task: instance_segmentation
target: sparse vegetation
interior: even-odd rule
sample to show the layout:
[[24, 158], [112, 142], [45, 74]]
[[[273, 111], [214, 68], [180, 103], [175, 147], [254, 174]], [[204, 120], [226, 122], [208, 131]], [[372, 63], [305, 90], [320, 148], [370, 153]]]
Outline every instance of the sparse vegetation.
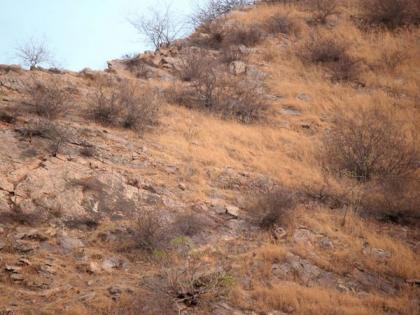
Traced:
[[377, 107], [373, 107], [366, 109], [360, 109], [349, 117], [343, 116], [337, 118], [332, 128], [326, 136], [324, 141], [325, 153], [325, 158], [330, 169], [341, 174], [345, 174], [358, 180], [364, 182], [377, 178], [397, 177], [412, 176], [417, 169], [417, 151], [411, 135], [407, 134], [404, 128], [391, 113]]
[[138, 91], [135, 86], [128, 83], [122, 83], [109, 89], [103, 86], [99, 86], [96, 91], [91, 100], [92, 104], [89, 114], [92, 119], [104, 125], [119, 126], [129, 129], [132, 129], [142, 133], [157, 123], [159, 107], [159, 99], [156, 93], [152, 89], [145, 87]]
[[362, 183], [362, 195], [359, 202], [364, 214], [369, 214], [399, 222], [409, 221], [419, 215], [418, 200], [415, 192], [418, 188], [416, 173], [418, 169], [418, 154], [413, 137], [396, 118], [393, 114], [377, 107], [365, 109], [360, 109], [350, 117], [338, 117], [333, 127], [326, 136], [324, 140], [324, 157], [327, 168], [341, 175], [350, 177]]
[[233, 10], [244, 7], [252, 3], [254, 1], [246, 0], [206, 0], [204, 5], [200, 4], [198, 6], [195, 13], [192, 17], [193, 24], [198, 27], [198, 26], [202, 27], [207, 25], [219, 17], [228, 13]]
[[420, 7], [417, 0], [369, 0], [365, 1], [359, 1], [366, 21], [369, 25], [386, 27], [392, 30], [401, 27], [420, 23]]
[[185, 267], [175, 267], [162, 269], [157, 277], [145, 281], [145, 285], [149, 288], [158, 296], [173, 301], [174, 305], [178, 311], [187, 307], [197, 307], [207, 303], [211, 303], [217, 300], [229, 287], [230, 277], [223, 271], [209, 270], [209, 266], [205, 266], [194, 260], [189, 260], [185, 263]]
[[287, 225], [290, 213], [297, 204], [297, 194], [287, 189], [278, 189], [274, 191], [266, 194], [259, 198], [248, 208], [248, 212], [254, 222], [258, 224], [261, 228], [267, 230], [273, 228], [278, 225]]
[[337, 7], [338, 5], [337, 0], [311, 0], [307, 1], [307, 5], [308, 4], [311, 11], [313, 12], [315, 21], [324, 24], [327, 22], [328, 17], [337, 13]]
[[16, 48], [16, 56], [24, 66], [31, 68], [50, 63], [52, 58], [51, 54], [45, 42], [34, 40], [36, 39], [32, 39], [22, 44]]
[[244, 45], [250, 47], [254, 46], [264, 39], [265, 34], [259, 25], [235, 25], [228, 29], [225, 36], [223, 40], [225, 43], [229, 43], [231, 45]]
[[31, 121], [23, 128], [17, 130], [21, 135], [31, 143], [34, 137], [38, 137], [46, 139], [50, 141], [49, 151], [53, 157], [57, 156], [61, 148], [68, 140], [69, 136], [69, 132], [61, 126], [49, 120], [45, 119], [37, 119]]
[[287, 14], [283, 13], [277, 13], [269, 18], [264, 24], [265, 30], [270, 34], [275, 34], [296, 35], [300, 33], [300, 28], [296, 21]]
[[29, 101], [28, 102], [31, 107], [31, 111], [38, 115], [47, 119], [54, 119], [62, 115], [68, 110], [70, 103], [71, 95], [67, 89], [62, 86], [62, 83], [57, 80], [52, 80], [47, 83], [35, 82], [28, 88]]
[[302, 47], [300, 48], [299, 55], [304, 61], [322, 65], [329, 71], [331, 80], [336, 81], [357, 81], [360, 71], [360, 60], [351, 56], [347, 51], [347, 45], [344, 43], [331, 38], [320, 38], [317, 36], [312, 36], [310, 40]]
[[152, 44], [155, 49], [157, 49], [163, 46], [167, 46], [179, 36], [181, 35], [183, 28], [183, 24], [176, 20], [174, 14], [171, 10], [170, 4], [166, 6], [163, 10], [160, 10], [150, 8], [148, 14], [131, 20], [130, 21], [134, 28]]
[[144, 250], [148, 252], [152, 252], [157, 249], [161, 246], [165, 236], [164, 233], [164, 223], [161, 215], [158, 211], [150, 210], [143, 210], [139, 215], [134, 233], [135, 246], [140, 249]]

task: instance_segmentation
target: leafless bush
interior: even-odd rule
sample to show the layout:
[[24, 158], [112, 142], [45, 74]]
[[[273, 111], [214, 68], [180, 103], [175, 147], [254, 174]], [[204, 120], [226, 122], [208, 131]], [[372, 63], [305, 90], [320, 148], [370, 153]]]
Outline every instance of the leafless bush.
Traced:
[[79, 152], [80, 152], [81, 155], [85, 157], [92, 157], [96, 155], [96, 149], [94, 145], [86, 142], [84, 142], [81, 144], [82, 146]]
[[157, 249], [161, 246], [164, 238], [164, 234], [163, 221], [161, 214], [155, 210], [156, 211], [148, 210], [143, 210], [139, 215], [134, 233], [134, 237], [137, 248], [150, 252], [152, 252]]
[[247, 48], [243, 46], [230, 45], [226, 45], [221, 47], [221, 60], [223, 63], [230, 64], [231, 62], [245, 59], [248, 54], [248, 50]]
[[133, 26], [140, 34], [145, 36], [153, 46], [157, 49], [163, 46], [167, 46], [179, 36], [182, 32], [183, 26], [180, 22], [176, 21], [175, 16], [171, 9], [168, 4], [164, 9], [156, 9], [150, 8], [147, 14], [129, 21]]
[[36, 67], [43, 64], [48, 64], [51, 60], [51, 54], [45, 42], [38, 41], [31, 39], [25, 43], [20, 46], [16, 48], [16, 54], [19, 59], [23, 65], [29, 67], [29, 68]]
[[16, 122], [16, 117], [13, 115], [5, 111], [0, 111], [0, 121], [3, 122], [10, 124], [12, 124]]
[[376, 178], [400, 177], [411, 176], [416, 171], [418, 155], [416, 149], [414, 139], [410, 138], [403, 128], [403, 126], [393, 117], [392, 113], [386, 112], [376, 107], [366, 109], [361, 109], [357, 112], [354, 112], [352, 116], [342, 116], [337, 118], [328, 134], [324, 137], [324, 158], [328, 166], [328, 168], [340, 174], [346, 174], [363, 182]]
[[205, 223], [203, 219], [202, 219], [197, 215], [193, 213], [185, 213], [187, 214], [182, 214], [177, 216], [173, 224], [174, 230], [175, 228], [176, 233], [181, 235], [191, 237], [197, 234], [203, 229], [203, 225], [205, 225]]
[[199, 49], [187, 48], [183, 53], [181, 58], [181, 62], [179, 72], [181, 79], [185, 81], [193, 81], [203, 77], [205, 72], [211, 71], [211, 68], [215, 66], [215, 59], [209, 56], [208, 52], [203, 49]]
[[226, 32], [224, 39], [223, 39], [226, 45], [243, 45], [251, 47], [256, 45], [263, 39], [265, 35], [260, 26], [258, 25], [235, 25], [228, 29]]
[[113, 91], [109, 93], [106, 92], [104, 87], [100, 86], [92, 98], [92, 106], [90, 110], [90, 114], [93, 119], [97, 122], [106, 125], [115, 125], [119, 117], [121, 111], [121, 107], [119, 105], [118, 95], [117, 92]]
[[222, 270], [215, 270], [196, 261], [188, 260], [183, 267], [162, 268], [156, 277], [145, 279], [144, 285], [158, 296], [168, 299], [174, 303], [178, 311], [187, 307], [194, 307], [205, 304], [214, 302], [219, 297], [226, 293], [230, 286], [232, 281], [232, 277], [228, 275]]
[[324, 24], [327, 22], [328, 17], [337, 13], [337, 0], [307, 0], [306, 2], [309, 7], [313, 13], [315, 21]]
[[196, 27], [204, 25], [210, 23], [219, 17], [228, 13], [233, 10], [244, 7], [254, 2], [250, 0], [208, 0], [202, 5], [198, 5], [195, 12], [192, 17], [192, 22]]
[[347, 53], [347, 46], [346, 44], [330, 38], [322, 38], [312, 37], [301, 49], [299, 53], [300, 56], [304, 61], [322, 65], [328, 69], [331, 75], [331, 79], [334, 81], [351, 81], [356, 80], [360, 72], [360, 60], [357, 59], [351, 56]]
[[134, 86], [127, 85], [120, 93], [120, 106], [122, 106], [122, 127], [135, 130], [139, 132], [145, 132], [148, 128], [157, 124], [158, 117], [158, 113], [160, 106], [160, 102], [158, 94], [150, 88], [146, 87], [137, 92]]
[[50, 140], [50, 149], [51, 155], [55, 157], [59, 153], [60, 149], [68, 140], [69, 136], [68, 131], [62, 127], [55, 123], [49, 120], [43, 119], [37, 119], [39, 120], [30, 121], [24, 128], [16, 130], [26, 139], [28, 139], [30, 143], [34, 137], [38, 137]]
[[356, 81], [360, 73], [360, 60], [352, 57], [345, 53], [338, 61], [330, 64], [328, 66], [331, 76], [331, 81]]
[[145, 62], [139, 59], [138, 56], [131, 56], [128, 58], [124, 58], [124, 62], [128, 70], [132, 73], [138, 78], [147, 78], [149, 73], [149, 70]]
[[248, 208], [248, 212], [253, 220], [263, 229], [270, 229], [280, 224], [287, 224], [288, 217], [297, 203], [297, 194], [287, 189], [278, 189], [264, 195], [255, 202]]
[[60, 82], [55, 80], [51, 80], [45, 83], [37, 82], [30, 86], [28, 90], [29, 98], [30, 96], [29, 103], [32, 107], [32, 111], [38, 115], [48, 119], [55, 119], [66, 111], [70, 102], [71, 96], [67, 89], [61, 86]]
[[108, 89], [102, 86], [98, 87], [96, 92], [92, 98], [92, 105], [89, 114], [94, 120], [102, 124], [107, 125], [120, 126], [138, 131], [143, 132], [148, 128], [156, 124], [157, 122], [159, 107], [159, 98], [156, 92], [146, 86], [139, 90], [134, 86], [127, 82], [123, 82]]
[[297, 35], [300, 31], [299, 25], [287, 14], [281, 13], [277, 13], [279, 14], [276, 14], [271, 17], [265, 22], [264, 27], [268, 33], [273, 34], [277, 34], [279, 33], [289, 35]]
[[413, 24], [419, 24], [420, 20], [420, 6], [418, 1], [414, 0], [368, 0], [359, 2], [361, 6], [365, 20], [369, 25], [378, 26], [382, 26], [391, 29]]
[[239, 77], [228, 74], [221, 69], [217, 70], [213, 67], [207, 68], [208, 64], [204, 64], [203, 71], [199, 71], [197, 76], [191, 81], [190, 88], [182, 87], [176, 87], [167, 93], [168, 99], [173, 102], [179, 104], [192, 108], [196, 108], [214, 113], [226, 119], [236, 119], [243, 123], [250, 123], [262, 119], [267, 108], [266, 100], [264, 94], [264, 90], [260, 82], [249, 77]]
[[372, 216], [378, 219], [400, 224], [409, 224], [419, 222], [420, 218], [420, 197], [419, 193], [420, 187], [420, 182], [418, 177], [413, 176], [411, 177], [391, 177], [378, 179], [363, 185], [363, 190], [360, 203], [361, 214]]

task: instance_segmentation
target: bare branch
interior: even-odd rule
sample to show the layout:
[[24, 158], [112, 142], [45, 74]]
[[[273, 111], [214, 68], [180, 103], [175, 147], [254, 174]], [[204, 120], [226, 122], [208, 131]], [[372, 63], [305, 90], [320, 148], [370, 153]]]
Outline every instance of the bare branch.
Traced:
[[51, 55], [49, 50], [45, 42], [41, 41], [37, 41], [31, 38], [30, 40], [21, 45], [16, 48], [16, 54], [17, 58], [19, 58], [21, 63], [25, 66], [30, 67], [36, 67], [42, 64], [49, 64], [51, 60]]
[[163, 46], [167, 46], [168, 45], [182, 34], [184, 26], [183, 24], [176, 20], [170, 5], [168, 5], [162, 10], [158, 10], [150, 7], [148, 14], [129, 20], [132, 25], [138, 32], [140, 34], [146, 37], [149, 42], [157, 49]]

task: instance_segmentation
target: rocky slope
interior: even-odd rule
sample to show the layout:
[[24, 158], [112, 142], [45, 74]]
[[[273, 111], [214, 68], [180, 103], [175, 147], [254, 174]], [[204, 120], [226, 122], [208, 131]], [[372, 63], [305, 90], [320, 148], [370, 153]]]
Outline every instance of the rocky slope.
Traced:
[[[211, 36], [203, 30], [190, 38], [154, 52], [142, 54], [132, 59], [111, 61], [105, 72], [85, 70], [78, 73], [56, 70], [35, 69], [28, 71], [12, 66], [0, 66], [0, 250], [0, 313], [9, 314], [178, 314], [416, 314], [419, 310], [419, 231], [416, 225], [403, 226], [360, 217], [343, 203], [337, 206], [323, 194], [326, 183], [314, 152], [334, 113], [346, 107], [351, 99], [366, 102], [379, 95], [384, 102], [398, 99], [400, 105], [418, 118], [418, 107], [411, 106], [419, 95], [412, 86], [419, 82], [406, 67], [418, 65], [418, 61], [407, 61], [397, 74], [387, 74], [388, 82], [381, 82], [374, 70], [365, 70], [363, 83], [331, 83], [319, 69], [302, 64], [289, 54], [302, 37], [279, 35], [269, 37], [253, 47], [239, 46], [247, 57], [228, 62], [227, 71], [236, 78], [251, 78], [264, 84], [269, 118], [249, 125], [176, 104], [167, 94], [180, 85], [190, 86], [179, 78], [186, 53]], [[121, 82], [130, 82], [138, 87], [153, 86], [161, 98], [159, 123], [142, 135], [135, 131], [99, 124], [86, 118], [91, 106], [90, 95], [95, 94], [102, 83], [110, 87]], [[312, 195], [297, 205], [289, 219], [268, 231], [262, 231], [254, 223], [247, 210], [255, 198], [283, 186]], [[55, 82], [71, 96], [65, 114], [52, 121], [60, 131], [60, 140], [38, 128], [44, 121], [31, 111], [31, 87], [34, 82]], [[234, 12], [233, 17], [248, 25], [284, 9], [305, 28], [316, 27], [305, 23], [308, 13], [297, 8], [279, 5], [274, 10], [263, 6], [242, 12]], [[343, 29], [357, 37], [359, 54], [377, 44], [351, 26], [344, 13], [325, 26], [317, 26], [321, 32], [343, 35]], [[155, 237], [152, 250], [139, 247], [144, 241], [142, 221], [149, 226], [148, 234]], [[411, 49], [410, 38], [418, 38], [418, 32], [414, 31], [400, 40]], [[206, 47], [206, 53], [217, 57], [222, 53], [220, 49]], [[396, 93], [384, 95], [387, 87]]]

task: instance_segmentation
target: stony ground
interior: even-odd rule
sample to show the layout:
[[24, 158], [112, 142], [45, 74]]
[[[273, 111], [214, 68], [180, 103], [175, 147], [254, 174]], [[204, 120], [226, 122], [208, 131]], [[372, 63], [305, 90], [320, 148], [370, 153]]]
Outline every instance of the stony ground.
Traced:
[[[105, 73], [86, 70], [79, 73], [38, 69], [28, 71], [12, 66], [0, 66], [0, 292], [0, 314], [129, 314], [273, 314], [416, 314], [419, 310], [419, 231], [416, 227], [383, 223], [363, 219], [345, 208], [330, 207], [315, 198], [298, 205], [290, 222], [264, 233], [252, 223], [246, 210], [251, 199], [286, 183], [319, 185], [319, 175], [306, 159], [308, 143], [315, 142], [329, 112], [311, 108], [314, 96], [310, 91], [288, 92], [281, 95], [273, 88], [266, 95], [273, 102], [275, 119], [263, 126], [244, 126], [171, 104], [163, 104], [159, 126], [144, 135], [118, 128], [105, 127], [87, 120], [81, 113], [89, 107], [86, 98], [99, 81], [133, 80], [142, 85], [150, 84], [158, 86], [161, 92], [176, 80], [176, 71], [181, 62], [182, 46], [181, 42], [154, 53], [147, 53], [137, 58], [143, 63], [141, 79], [120, 60], [111, 61]], [[51, 154], [52, 139], [28, 134], [27, 128], [39, 118], [26, 111], [27, 87], [31, 81], [47, 81], [57, 79], [72, 93], [72, 104], [65, 116], [55, 122], [66, 132], [66, 141], [61, 144], [57, 154]], [[140, 213], [158, 212], [169, 243], [150, 254], [136, 247], [136, 223]], [[187, 274], [192, 277], [210, 276], [218, 273], [218, 282], [201, 295], [197, 305], [182, 302], [184, 297], [173, 296], [173, 279]], [[262, 80], [273, 77], [269, 62], [254, 62], [262, 54], [268, 54], [266, 46], [252, 51], [248, 61], [235, 61], [229, 69], [235, 75], [251, 75]], [[192, 214], [195, 218], [193, 232], [187, 238], [176, 231], [179, 217]], [[90, 155], [82, 152], [89, 143], [95, 149]], [[271, 171], [268, 161], [275, 161], [276, 170]]]

